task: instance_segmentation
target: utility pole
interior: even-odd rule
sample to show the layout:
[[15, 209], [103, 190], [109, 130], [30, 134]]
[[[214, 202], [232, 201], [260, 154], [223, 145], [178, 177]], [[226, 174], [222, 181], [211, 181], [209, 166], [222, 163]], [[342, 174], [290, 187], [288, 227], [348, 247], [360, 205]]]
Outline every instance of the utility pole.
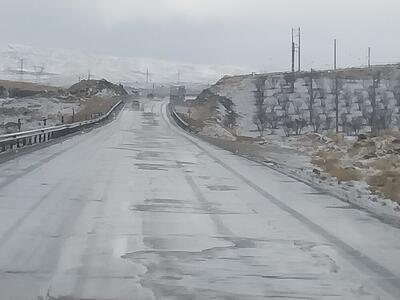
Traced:
[[376, 98], [377, 94], [376, 95], [376, 90], [378, 87], [380, 80], [380, 73], [376, 73], [378, 74], [373, 75], [373, 83], [372, 87], [371, 104], [372, 108], [371, 123], [372, 127], [371, 129], [372, 133], [376, 133], [378, 132], [377, 115]]
[[339, 82], [338, 75], [336, 71], [337, 69], [337, 39], [334, 39], [334, 60], [335, 80], [335, 113], [336, 133], [339, 133], [339, 86], [338, 88]]
[[309, 105], [310, 121], [310, 125], [313, 125], [313, 109], [314, 99], [313, 82], [313, 69], [311, 69], [310, 76], [310, 100]]
[[368, 47], [368, 68], [371, 68], [371, 47]]
[[88, 77], [87, 75], [88, 80], [92, 79], [91, 78], [90, 68], [88, 71]]
[[20, 69], [21, 81], [23, 79], [24, 61], [23, 59], [20, 59]]
[[298, 72], [302, 71], [301, 70], [301, 29], [299, 26], [298, 31]]
[[291, 56], [292, 62], [291, 68], [293, 74], [295, 71], [295, 50], [296, 52], [295, 48], [294, 35], [294, 30], [292, 27], [291, 38], [291, 48], [292, 46], [291, 50], [292, 58]]
[[178, 77], [178, 84], [180, 84], [180, 71], [178, 69], [178, 75], [177, 73]]
[[336, 133], [339, 133], [339, 89], [338, 84], [339, 86], [339, 81], [337, 73], [335, 75], [335, 109], [336, 117], [335, 115], [336, 127]]
[[146, 84], [150, 83], [149, 82], [149, 70], [147, 67], [146, 74]]
[[334, 39], [334, 70], [338, 69], [337, 68], [337, 39]]

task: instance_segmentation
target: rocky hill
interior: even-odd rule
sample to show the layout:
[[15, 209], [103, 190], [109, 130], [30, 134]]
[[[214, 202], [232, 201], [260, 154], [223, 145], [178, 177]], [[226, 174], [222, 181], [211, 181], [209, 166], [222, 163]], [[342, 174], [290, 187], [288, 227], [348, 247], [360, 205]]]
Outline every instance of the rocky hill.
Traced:
[[[370, 131], [373, 126], [379, 129], [397, 128], [400, 124], [399, 114], [400, 102], [400, 65], [374, 67], [370, 69], [347, 69], [334, 71], [319, 71], [296, 73], [281, 73], [261, 74], [227, 77], [222, 79], [198, 97], [197, 103], [214, 102], [217, 96], [220, 99], [216, 108], [222, 123], [235, 127], [234, 134], [241, 136], [255, 136], [268, 129], [288, 129], [290, 134], [296, 134], [296, 128], [284, 128], [290, 126], [296, 120], [301, 121], [303, 125], [303, 131], [326, 132], [335, 129], [336, 119], [336, 95], [338, 100], [338, 123], [340, 130], [349, 134]], [[228, 99], [233, 104], [227, 109], [226, 104]], [[237, 114], [237, 118], [232, 121], [232, 112]]]
[[388, 65], [362, 69], [346, 69], [334, 71], [318, 71], [295, 73], [281, 73], [259, 74], [225, 77], [199, 95], [196, 100], [176, 107], [177, 112], [189, 122], [191, 130], [212, 143], [238, 154], [244, 155], [315, 186], [320, 189], [383, 216], [388, 216], [400, 219], [400, 133], [400, 65]]
[[128, 94], [122, 85], [117, 85], [110, 82], [104, 79], [100, 80], [83, 80], [71, 86], [68, 90], [68, 92], [75, 96], [84, 97], [91, 97], [97, 95], [102, 96], [100, 95], [109, 96], [124, 96]]
[[14, 132], [18, 130], [14, 125], [20, 122], [22, 131], [31, 129], [68, 123], [91, 119], [104, 113], [110, 109], [113, 105], [127, 94], [126, 90], [120, 85], [114, 84], [105, 80], [83, 80], [67, 89], [38, 85], [32, 83], [7, 81], [0, 81], [0, 134], [5, 133]]

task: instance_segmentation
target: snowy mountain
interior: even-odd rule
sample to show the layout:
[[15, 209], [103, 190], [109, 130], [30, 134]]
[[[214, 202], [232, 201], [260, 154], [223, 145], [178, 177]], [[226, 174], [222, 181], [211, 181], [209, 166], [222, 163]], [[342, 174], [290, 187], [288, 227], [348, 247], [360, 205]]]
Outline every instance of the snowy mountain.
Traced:
[[225, 75], [232, 75], [252, 72], [248, 69], [234, 66], [222, 66], [202, 65], [170, 61], [141, 58], [120, 57], [96, 55], [90, 55], [77, 51], [57, 49], [38, 48], [16, 45], [10, 45], [0, 48], [0, 79], [32, 81], [53, 85], [67, 86], [77, 82], [79, 78], [87, 78], [90, 73], [90, 78], [100, 79], [104, 78], [113, 82], [144, 84], [148, 81], [154, 83], [170, 83], [178, 81], [178, 72], [181, 82], [191, 82], [204, 83], [213, 82]]

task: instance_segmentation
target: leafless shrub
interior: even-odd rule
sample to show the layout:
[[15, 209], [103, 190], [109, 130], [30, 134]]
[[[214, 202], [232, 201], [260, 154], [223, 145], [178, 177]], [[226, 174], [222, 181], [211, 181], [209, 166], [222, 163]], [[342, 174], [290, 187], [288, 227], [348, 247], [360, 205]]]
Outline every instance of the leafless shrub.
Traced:
[[359, 117], [353, 117], [349, 123], [347, 124], [348, 128], [355, 134], [353, 135], [358, 135], [363, 126], [364, 122], [364, 118], [361, 116], [357, 116]]
[[324, 119], [322, 118], [321, 114], [317, 113], [314, 109], [312, 113], [313, 115], [313, 119], [314, 121], [312, 125], [315, 133], [319, 133], [321, 128], [322, 127], [324, 123]]

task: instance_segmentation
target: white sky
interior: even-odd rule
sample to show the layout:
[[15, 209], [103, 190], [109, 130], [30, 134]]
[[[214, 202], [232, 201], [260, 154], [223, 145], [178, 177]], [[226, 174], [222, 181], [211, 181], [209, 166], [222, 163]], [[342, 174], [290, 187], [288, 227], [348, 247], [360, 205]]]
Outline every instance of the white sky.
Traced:
[[221, 64], [229, 64], [252, 67], [256, 70], [287, 70], [290, 66], [290, 28], [301, 26], [303, 31], [303, 56], [304, 68], [329, 68], [332, 63], [332, 41], [336, 36], [339, 47], [339, 66], [345, 66], [365, 64], [368, 46], [372, 46], [373, 62], [380, 63], [400, 61], [400, 0], [395, 0], [190, 0], [1, 0], [2, 15], [0, 19], [0, 44], [15, 43], [43, 47], [78, 49], [91, 53], [166, 59], [198, 63]]

